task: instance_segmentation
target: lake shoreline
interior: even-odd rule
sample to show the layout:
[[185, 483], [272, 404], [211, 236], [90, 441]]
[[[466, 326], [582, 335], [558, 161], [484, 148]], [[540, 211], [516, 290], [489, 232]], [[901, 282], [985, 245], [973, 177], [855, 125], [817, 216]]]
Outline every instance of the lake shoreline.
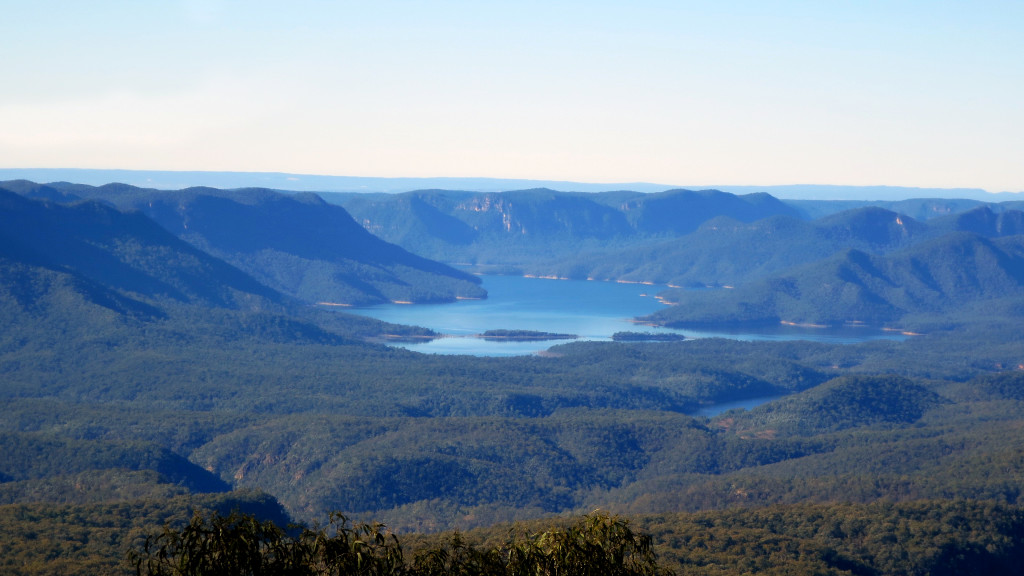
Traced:
[[[517, 356], [536, 355], [559, 343], [586, 341], [612, 342], [614, 333], [633, 332], [652, 335], [644, 339], [658, 340], [657, 335], [663, 335], [665, 340], [689, 340], [712, 337], [746, 340], [806, 340], [847, 343], [876, 339], [906, 339], [901, 333], [877, 331], [861, 326], [834, 329], [772, 324], [750, 328], [730, 326], [704, 326], [699, 329], [657, 325], [638, 319], [664, 308], [663, 304], [650, 295], [650, 284], [577, 280], [554, 280], [507, 274], [503, 275], [482, 275], [482, 284], [489, 294], [488, 299], [412, 305], [392, 304], [343, 309], [347, 313], [353, 313], [395, 324], [421, 326], [437, 335], [430, 338], [398, 338], [384, 343], [423, 353], [487, 356]], [[505, 337], [488, 338], [485, 333], [505, 330]], [[632, 345], [669, 345], [664, 342], [628, 342]], [[525, 337], [520, 338], [508, 337], [517, 333]], [[563, 340], [555, 336], [575, 336]]]

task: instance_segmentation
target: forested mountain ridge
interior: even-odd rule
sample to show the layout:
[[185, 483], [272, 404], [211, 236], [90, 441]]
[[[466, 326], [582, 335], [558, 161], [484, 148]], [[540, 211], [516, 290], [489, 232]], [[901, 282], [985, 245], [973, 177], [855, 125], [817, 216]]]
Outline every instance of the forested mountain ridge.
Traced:
[[983, 314], [982, 307], [999, 302], [1021, 302], [1024, 297], [1024, 236], [987, 239], [968, 232], [955, 232], [882, 256], [875, 256], [857, 249], [848, 249], [832, 257], [753, 281], [731, 290], [691, 291], [669, 290], [662, 297], [676, 304], [647, 318], [652, 321], [669, 325], [772, 324], [783, 322], [830, 325], [857, 323], [878, 326], [901, 326], [907, 319], [940, 316], [955, 317], [961, 314]]
[[815, 219], [835, 213], [867, 206], [873, 206], [900, 213], [921, 221], [925, 221], [960, 213], [979, 207], [985, 206], [996, 212], [1008, 210], [1021, 210], [1024, 206], [1024, 201], [1012, 199], [1018, 195], [1010, 194], [1002, 194], [981, 198], [967, 199], [967, 197], [959, 197], [939, 198], [923, 196], [894, 201], [868, 200], [798, 200], [790, 199], [784, 200], [787, 204], [796, 208], [808, 219]]
[[580, 254], [557, 263], [539, 266], [540, 274], [572, 278], [648, 282], [681, 286], [711, 286], [736, 285], [800, 263], [826, 258], [844, 249], [856, 248], [874, 252], [883, 252], [911, 243], [924, 235], [922, 224], [878, 208], [868, 207], [810, 222], [787, 216], [775, 216], [750, 222], [742, 222], [722, 216], [705, 221], [692, 233], [676, 238], [611, 252], [604, 251]]
[[498, 266], [528, 266], [586, 248], [594, 249], [629, 245], [690, 232], [707, 219], [723, 215], [745, 222], [776, 215], [798, 216], [798, 211], [765, 194], [740, 196], [714, 191], [673, 190], [647, 194], [634, 192], [570, 193], [539, 189], [494, 193], [455, 192], [434, 190], [392, 195], [324, 194], [325, 198], [345, 206], [353, 216], [373, 233], [430, 257], [446, 261]]
[[167, 299], [183, 303], [239, 309], [279, 308], [285, 304], [285, 297], [256, 281], [236, 268], [189, 245], [141, 214], [126, 214], [97, 202], [85, 202], [69, 206], [26, 199], [19, 195], [0, 189], [0, 246], [8, 262], [43, 267], [58, 273], [80, 276], [98, 284], [116, 288], [128, 297], [136, 296], [152, 299]]
[[234, 265], [268, 286], [304, 301], [359, 305], [396, 301], [432, 302], [453, 300], [458, 297], [481, 298], [486, 296], [476, 277], [412, 254], [397, 246], [378, 239], [356, 223], [342, 207], [327, 204], [313, 194], [286, 195], [263, 189], [222, 190], [199, 188], [171, 191], [150, 190], [115, 184], [97, 187], [58, 183], [44, 187], [22, 183], [12, 186], [32, 195], [52, 197], [54, 190], [70, 199], [90, 198], [110, 203], [123, 210], [136, 210], [148, 216], [169, 231], [197, 247]]
[[[139, 330], [169, 330], [169, 334], [205, 330], [237, 338], [235, 331], [247, 331], [262, 338], [281, 341], [339, 342], [408, 331], [366, 318], [335, 313], [317, 316], [316, 311], [261, 283], [239, 269], [184, 242], [140, 212], [124, 213], [94, 200], [65, 204], [34, 200], [0, 189], [0, 314], [5, 326], [0, 342], [20, 349], [76, 347], [85, 341], [118, 341]], [[194, 323], [200, 316], [206, 321]]]
[[241, 267], [269, 285], [307, 301], [364, 304], [398, 300], [418, 302], [450, 301], [457, 297], [480, 298], [487, 294], [479, 287], [479, 279], [439, 263], [416, 256], [397, 246], [380, 240], [361, 227], [340, 207], [327, 204], [315, 195], [286, 196], [267, 192], [257, 202], [252, 196], [261, 191], [243, 190], [234, 193], [246, 196], [249, 202], [244, 203], [216, 195], [185, 190], [180, 193], [165, 194], [134, 205], [168, 229]]
[[651, 235], [665, 234], [684, 235], [697, 229], [701, 224], [715, 217], [725, 217], [742, 222], [752, 222], [774, 216], [784, 216], [797, 217], [799, 213], [784, 203], [766, 193], [755, 193], [739, 196], [715, 190], [692, 191], [679, 189], [660, 193], [637, 196], [620, 204], [617, 208], [624, 213], [634, 229], [640, 234]]
[[50, 433], [30, 432], [12, 432], [0, 430], [0, 447], [4, 457], [3, 472], [9, 475], [5, 483], [0, 483], [0, 503], [32, 501], [29, 485], [47, 479], [80, 475], [85, 472], [115, 469], [125, 471], [151, 471], [159, 474], [163, 483], [176, 484], [195, 492], [227, 492], [229, 485], [212, 474], [166, 448], [150, 442], [114, 442], [95, 439], [70, 438]]
[[585, 252], [559, 262], [536, 266], [535, 273], [560, 277], [634, 281], [693, 287], [716, 286], [737, 286], [784, 271], [788, 268], [831, 257], [851, 249], [879, 256], [935, 239], [952, 232], [967, 231], [989, 239], [1021, 234], [1020, 222], [1024, 213], [1012, 209], [996, 213], [985, 205], [962, 213], [922, 222], [901, 214], [876, 207], [857, 208], [810, 221], [781, 216], [745, 223], [721, 217], [706, 221], [696, 231], [678, 238], [620, 250]]
[[343, 204], [369, 231], [436, 259], [473, 265], [480, 271], [610, 281], [616, 280], [685, 286], [737, 286], [801, 264], [832, 257], [850, 248], [880, 256], [955, 231], [971, 231], [988, 238], [1020, 234], [1022, 213], [1007, 206], [949, 200], [887, 203], [894, 208], [911, 210], [929, 218], [926, 222], [880, 206], [864, 205], [808, 220], [801, 210], [764, 193], [741, 196], [715, 191], [672, 190], [660, 193], [637, 194], [625, 191], [585, 194], [535, 190], [495, 193], [456, 192], [435, 190], [392, 195], [324, 194], [327, 199]]
[[971, 232], [980, 236], [992, 238], [1024, 234], [1024, 213], [1019, 209], [1008, 209], [995, 212], [988, 206], [980, 206], [973, 209], [956, 214], [946, 216], [931, 223], [932, 228], [938, 230], [960, 231]]
[[[324, 194], [328, 198], [347, 206], [368, 230], [430, 257], [471, 265], [482, 271], [693, 286], [735, 286], [811, 261], [828, 258], [851, 247], [877, 256], [954, 231], [971, 231], [988, 238], [1020, 233], [1023, 213], [1003, 205], [938, 201], [888, 203], [892, 206], [946, 214], [923, 221], [872, 204], [806, 221], [800, 211], [766, 194], [735, 195], [714, 191], [673, 190], [647, 194], [626, 191], [584, 194], [540, 189], [495, 193], [432, 190], [400, 194]], [[12, 181], [8, 185], [28, 195], [69, 199], [88, 196], [144, 211], [176, 234], [244, 269], [268, 285], [308, 301], [328, 301], [342, 293], [357, 304], [382, 299], [424, 301], [453, 294], [459, 297], [480, 297], [481, 291], [460, 282], [476, 280], [449, 268], [419, 261], [411, 267], [395, 264], [407, 257], [359, 236], [358, 227], [330, 205], [309, 194], [284, 195], [263, 189], [221, 190], [201, 188], [165, 192], [115, 184], [96, 187], [58, 183], [46, 185]], [[233, 223], [222, 230], [215, 222]]]

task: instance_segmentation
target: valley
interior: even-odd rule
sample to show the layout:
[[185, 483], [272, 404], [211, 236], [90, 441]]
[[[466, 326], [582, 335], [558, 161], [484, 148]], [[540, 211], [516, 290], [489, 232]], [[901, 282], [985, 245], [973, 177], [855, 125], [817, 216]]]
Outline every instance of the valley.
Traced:
[[[961, 211], [925, 220], [872, 205], [810, 217], [810, 210], [769, 196], [685, 191], [579, 194], [545, 190], [495, 193], [435, 191], [322, 199], [268, 190], [166, 190], [19, 181], [0, 184], [0, 524], [7, 549], [2, 569], [13, 574], [118, 573], [126, 547], [165, 522], [182, 524], [194, 510], [245, 511], [278, 521], [322, 522], [333, 511], [387, 525], [404, 535], [475, 529], [482, 540], [489, 526], [513, 521], [546, 522], [599, 509], [625, 515], [653, 531], [661, 554], [678, 569], [705, 553], [728, 565], [737, 550], [694, 546], [702, 527], [742, 543], [774, 517], [808, 529], [799, 535], [780, 528], [763, 546], [803, 546], [823, 574], [894, 565], [896, 553], [879, 539], [856, 549], [832, 534], [915, 518], [961, 517], [982, 532], [946, 532], [942, 542], [913, 531], [915, 566], [935, 566], [945, 552], [970, 550], [992, 566], [1024, 543], [1017, 529], [1024, 461], [1021, 415], [1024, 404], [1024, 260], [1021, 212], [1009, 204], [963, 205]], [[443, 333], [485, 334], [487, 330], [581, 336], [575, 341], [499, 342], [476, 338], [434, 338]], [[524, 347], [498, 356], [465, 349], [435, 355], [415, 352], [437, 341]], [[621, 332], [684, 334], [680, 341], [612, 341]], [[782, 571], [795, 565], [768, 550], [762, 560]], [[383, 345], [387, 335], [425, 344]], [[988, 513], [1006, 519], [1000, 528], [984, 523]], [[836, 325], [838, 332], [782, 323]], [[456, 264], [505, 275], [476, 276]], [[1003, 538], [984, 552], [970, 546]]]

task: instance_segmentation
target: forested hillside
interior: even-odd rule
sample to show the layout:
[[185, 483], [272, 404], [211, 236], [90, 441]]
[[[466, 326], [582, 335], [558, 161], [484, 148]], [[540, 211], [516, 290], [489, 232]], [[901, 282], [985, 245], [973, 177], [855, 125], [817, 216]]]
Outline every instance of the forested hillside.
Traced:
[[1021, 234], [1023, 214], [1013, 202], [999, 204], [952, 200], [913, 200], [869, 203], [809, 201], [786, 203], [764, 193], [740, 196], [716, 191], [673, 190], [655, 194], [616, 192], [585, 194], [537, 190], [485, 194], [434, 190], [399, 194], [324, 194], [329, 200], [344, 205], [368, 230], [418, 253], [447, 262], [469, 265], [482, 272], [537, 275], [565, 278], [641, 282], [691, 287], [737, 286], [781, 272], [792, 267], [833, 257], [853, 248], [878, 257], [957, 231], [971, 232], [987, 239]]
[[968, 211], [923, 222], [902, 214], [875, 207], [859, 208], [808, 221], [782, 216], [744, 223], [725, 217], [717, 217], [704, 222], [695, 232], [676, 238], [620, 250], [586, 252], [563, 260], [538, 266], [534, 272], [538, 274], [583, 279], [639, 281], [690, 287], [721, 286], [736, 286], [773, 275], [790, 268], [829, 258], [853, 248], [878, 257], [958, 231], [971, 232], [985, 238], [995, 238], [1020, 234], [1022, 213], [1012, 209], [996, 213], [985, 205]]
[[342, 205], [371, 232], [425, 256], [444, 261], [475, 265], [486, 271], [497, 269], [536, 272], [538, 264], [587, 250], [602, 250], [648, 242], [653, 239], [677, 236], [692, 232], [704, 221], [717, 216], [726, 216], [742, 222], [749, 222], [777, 215], [798, 216], [798, 211], [765, 194], [735, 195], [714, 191], [672, 190], [650, 194], [631, 192], [569, 193], [542, 189], [492, 193], [455, 192], [435, 190], [392, 195], [325, 194], [326, 198]]
[[477, 278], [444, 265], [414, 255], [399, 247], [376, 238], [356, 223], [343, 208], [327, 204], [313, 194], [286, 195], [269, 190], [251, 189], [228, 191], [206, 188], [195, 188], [172, 192], [141, 189], [124, 185], [90, 186], [59, 184], [39, 186], [21, 182], [0, 184], [36, 196], [65, 201], [87, 198], [111, 203], [121, 209], [138, 211], [150, 217], [162, 227], [198, 248], [230, 263], [269, 287], [307, 302], [358, 305], [395, 301], [431, 302], [486, 297]]
[[[3, 243], [3, 256], [11, 262], [84, 278], [105, 286], [114, 286], [128, 295], [208, 306], [257, 309], [285, 303], [282, 295], [261, 284], [235, 268], [183, 242], [149, 219], [139, 214], [126, 214], [96, 202], [78, 204], [68, 207], [58, 204], [31, 201], [0, 188], [0, 239]], [[25, 287], [15, 283], [12, 288]]]
[[884, 256], [875, 256], [857, 249], [848, 249], [830, 258], [790, 269], [762, 280], [754, 280], [731, 290], [688, 292], [676, 290], [664, 293], [663, 297], [677, 304], [648, 318], [653, 321], [673, 325], [778, 323], [783, 322], [829, 325], [860, 324], [936, 329], [938, 319], [959, 319], [966, 315], [978, 316], [1003, 315], [1018, 308], [1024, 300], [1024, 236], [1011, 236], [990, 240], [972, 233], [954, 232]]
[[[161, 208], [174, 235], [142, 211], [122, 212], [101, 202], [75, 200], [87, 187], [26, 187], [60, 202], [0, 192], [0, 543], [3, 570], [13, 574], [114, 573], [126, 551], [166, 521], [181, 527], [193, 510], [251, 508], [284, 524], [282, 509], [294, 520], [320, 523], [333, 511], [384, 522], [404, 535], [606, 510], [627, 515], [654, 534], [662, 556], [685, 573], [816, 570], [820, 573], [921, 573], [968, 558], [979, 566], [1000, 567], [1019, 550], [1020, 479], [1024, 474], [1024, 334], [1020, 329], [1023, 250], [1013, 211], [970, 213], [922, 222], [878, 209], [865, 209], [808, 223], [783, 214], [734, 227], [851, 245], [841, 252], [729, 290], [685, 292], [687, 298], [707, 298], [689, 311], [748, 320], [858, 320], [920, 328], [920, 336], [855, 344], [697, 339], [669, 342], [574, 342], [539, 355], [508, 358], [423, 355], [366, 341], [385, 332], [426, 333], [302, 304], [198, 246], [238, 256], [263, 239], [240, 215], [274, 228], [288, 213], [335, 209], [315, 199], [252, 191], [163, 193], [113, 186], [104, 201]], [[331, 257], [304, 232], [280, 224], [260, 248], [326, 262]], [[536, 214], [552, 226], [619, 225], [608, 204], [593, 202], [593, 211]], [[718, 402], [772, 398], [754, 409], [699, 416], [698, 410]], [[720, 220], [702, 223], [691, 235], [707, 234]], [[328, 240], [336, 216], [322, 216]]]

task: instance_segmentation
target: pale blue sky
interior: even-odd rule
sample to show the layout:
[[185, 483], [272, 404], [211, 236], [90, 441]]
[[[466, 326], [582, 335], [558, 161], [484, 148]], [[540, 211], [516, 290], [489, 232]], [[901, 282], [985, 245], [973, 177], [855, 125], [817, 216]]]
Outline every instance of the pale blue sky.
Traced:
[[222, 0], [0, 2], [0, 167], [42, 167], [260, 171], [387, 177], [463, 176], [613, 182], [644, 181], [685, 185], [794, 184], [798, 183], [983, 188], [992, 191], [1024, 191], [1024, 2], [795, 1], [791, 2], [566, 2], [340, 1], [246, 2]]

